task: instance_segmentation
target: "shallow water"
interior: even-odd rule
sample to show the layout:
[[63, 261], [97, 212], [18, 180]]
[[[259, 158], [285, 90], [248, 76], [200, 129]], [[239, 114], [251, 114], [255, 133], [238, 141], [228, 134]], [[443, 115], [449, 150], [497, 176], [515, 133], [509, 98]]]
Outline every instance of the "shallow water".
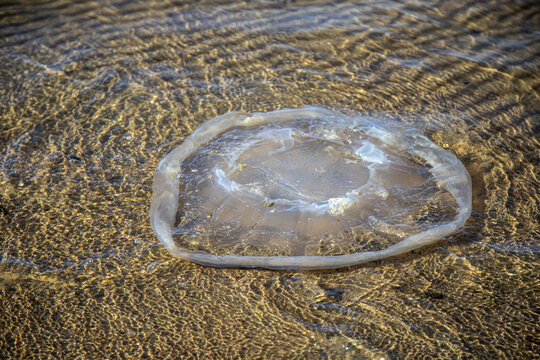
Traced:
[[[0, 7], [0, 315], [0, 358], [64, 357], [111, 358], [414, 358], [534, 358], [540, 351], [538, 344], [539, 236], [538, 214], [540, 8], [534, 1], [402, 2], [309, 2], [299, 1], [207, 2], [29, 1]], [[309, 104], [373, 114], [382, 113], [424, 131], [437, 144], [451, 151], [463, 162], [473, 179], [473, 213], [463, 230], [435, 246], [400, 257], [343, 270], [319, 272], [284, 272], [203, 267], [173, 257], [163, 248], [151, 230], [148, 217], [153, 173], [158, 161], [208, 118], [233, 110], [262, 111], [298, 107]]]

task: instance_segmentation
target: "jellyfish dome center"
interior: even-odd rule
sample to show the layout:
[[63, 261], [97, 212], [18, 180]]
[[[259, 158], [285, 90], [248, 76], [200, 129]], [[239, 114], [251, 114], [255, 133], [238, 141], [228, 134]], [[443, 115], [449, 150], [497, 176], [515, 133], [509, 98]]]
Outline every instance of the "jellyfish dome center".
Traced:
[[351, 191], [357, 191], [370, 180], [370, 171], [365, 162], [347, 146], [337, 141], [320, 136], [316, 136], [290, 128], [280, 128], [264, 127], [253, 134], [248, 141], [224, 161], [223, 167], [217, 166], [214, 172], [217, 182], [224, 190], [257, 198], [269, 205], [279, 204], [292, 209], [317, 212], [324, 212], [334, 199], [346, 197]]

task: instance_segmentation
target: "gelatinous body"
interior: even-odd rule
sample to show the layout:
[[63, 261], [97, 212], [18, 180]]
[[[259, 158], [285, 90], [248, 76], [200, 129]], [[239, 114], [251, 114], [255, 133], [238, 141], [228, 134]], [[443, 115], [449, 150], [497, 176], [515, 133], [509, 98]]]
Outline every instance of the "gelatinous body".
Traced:
[[160, 162], [155, 175], [151, 214], [152, 227], [167, 249], [179, 257], [202, 264], [220, 266], [314, 269], [344, 267], [392, 256], [432, 243], [462, 227], [471, 212], [471, 180], [462, 163], [451, 153], [435, 145], [419, 131], [392, 121], [365, 116], [353, 116], [317, 107], [250, 114], [235, 112], [220, 116], [206, 122]]

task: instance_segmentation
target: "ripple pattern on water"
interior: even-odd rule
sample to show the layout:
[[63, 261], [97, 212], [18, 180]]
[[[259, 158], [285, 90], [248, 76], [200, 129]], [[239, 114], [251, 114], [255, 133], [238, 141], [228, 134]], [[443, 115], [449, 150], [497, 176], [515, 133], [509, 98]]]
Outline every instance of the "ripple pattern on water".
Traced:
[[[9, 358], [53, 357], [214, 358], [326, 358], [535, 358], [540, 351], [536, 339], [538, 316], [538, 177], [539, 149], [538, 104], [540, 96], [539, 5], [534, 1], [299, 1], [205, 2], [100, 0], [90, 2], [54, 1], [1, 2], [0, 12], [0, 313], [9, 315], [0, 319], [0, 353]], [[462, 231], [437, 246], [387, 261], [333, 272], [292, 273], [205, 268], [175, 259], [157, 243], [148, 220], [153, 172], [159, 161], [206, 120], [230, 111], [256, 112], [299, 107], [310, 104], [368, 114], [385, 113], [394, 120], [422, 130], [433, 142], [458, 156], [471, 175], [473, 194], [472, 215]]]

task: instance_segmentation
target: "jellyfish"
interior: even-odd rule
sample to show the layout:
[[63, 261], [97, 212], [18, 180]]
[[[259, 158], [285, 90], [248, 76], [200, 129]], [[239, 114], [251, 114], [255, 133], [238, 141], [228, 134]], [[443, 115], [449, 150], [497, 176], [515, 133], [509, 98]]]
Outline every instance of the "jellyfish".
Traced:
[[255, 267], [275, 269], [326, 269], [350, 266], [398, 255], [435, 242], [459, 230], [471, 214], [471, 179], [463, 164], [450, 152], [436, 145], [420, 131], [393, 120], [367, 115], [352, 115], [320, 107], [309, 107], [255, 113], [231, 112], [214, 118], [204, 123], [160, 161], [155, 173], [150, 216], [152, 228], [167, 250], [180, 258], [204, 265], [227, 267]]

